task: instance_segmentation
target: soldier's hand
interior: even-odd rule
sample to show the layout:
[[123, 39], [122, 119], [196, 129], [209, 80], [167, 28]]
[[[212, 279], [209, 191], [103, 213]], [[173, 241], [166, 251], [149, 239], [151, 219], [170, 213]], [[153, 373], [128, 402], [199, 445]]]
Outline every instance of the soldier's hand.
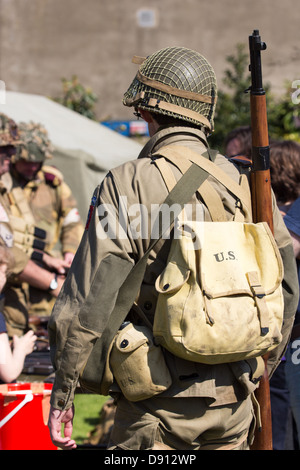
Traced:
[[18, 354], [21, 350], [22, 354], [26, 355], [30, 354], [34, 350], [35, 342], [37, 339], [37, 337], [32, 330], [29, 330], [26, 334], [20, 337], [19, 337], [15, 335], [13, 337], [13, 347], [16, 355], [17, 354]]
[[49, 270], [57, 272], [59, 274], [65, 274], [67, 270], [69, 267], [69, 263], [66, 261], [61, 259], [55, 258], [45, 253], [43, 255], [43, 261]]
[[75, 255], [74, 254], [70, 252], [66, 252], [65, 254], [64, 252], [64, 258], [65, 262], [69, 265], [67, 266], [70, 267], [73, 261]]
[[[68, 450], [75, 449], [77, 446], [75, 442], [71, 437], [73, 429], [74, 408], [73, 405], [70, 409], [62, 411], [55, 408], [51, 407], [49, 416], [48, 425], [50, 432], [51, 439], [54, 445], [64, 450]], [[62, 436], [62, 425], [64, 425], [63, 432], [64, 436]]]

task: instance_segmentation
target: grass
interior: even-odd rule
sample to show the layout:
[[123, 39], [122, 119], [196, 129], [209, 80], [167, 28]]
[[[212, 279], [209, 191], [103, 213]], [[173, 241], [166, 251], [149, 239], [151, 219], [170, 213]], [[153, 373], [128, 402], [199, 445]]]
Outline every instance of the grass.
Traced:
[[74, 401], [75, 409], [75, 415], [73, 425], [73, 432], [72, 436], [79, 445], [83, 444], [84, 440], [88, 438], [89, 432], [93, 430], [99, 421], [99, 414], [103, 404], [110, 398], [102, 396], [90, 394], [77, 394]]

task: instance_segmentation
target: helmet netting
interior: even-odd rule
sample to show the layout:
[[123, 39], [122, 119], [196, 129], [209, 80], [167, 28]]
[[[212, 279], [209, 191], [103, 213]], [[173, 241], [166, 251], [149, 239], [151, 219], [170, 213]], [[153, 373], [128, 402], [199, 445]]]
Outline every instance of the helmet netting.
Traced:
[[[147, 99], [150, 98], [160, 99], [167, 102], [193, 111], [206, 117], [212, 125], [213, 121], [217, 91], [217, 85], [214, 70], [205, 58], [197, 52], [185, 48], [173, 47], [160, 50], [147, 58], [140, 67], [140, 72], [147, 77], [178, 89], [206, 95], [215, 99], [212, 104], [192, 100], [180, 97], [158, 90], [146, 84], [142, 83], [135, 77], [131, 85], [125, 94], [123, 102], [127, 105], [126, 100], [134, 98], [139, 92], [145, 92], [145, 100], [138, 104], [138, 108], [147, 109], [153, 112], [153, 108], [147, 106]], [[154, 111], [178, 118], [178, 114], [157, 108]], [[181, 118], [198, 124], [197, 120], [186, 117]]]

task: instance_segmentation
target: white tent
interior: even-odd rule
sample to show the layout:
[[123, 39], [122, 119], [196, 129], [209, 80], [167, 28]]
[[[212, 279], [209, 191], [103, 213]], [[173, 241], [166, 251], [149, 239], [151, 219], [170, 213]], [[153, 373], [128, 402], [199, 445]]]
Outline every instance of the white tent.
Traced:
[[61, 170], [67, 183], [71, 188], [74, 195], [77, 200], [78, 208], [83, 221], [85, 220], [93, 191], [110, 169], [130, 160], [135, 159], [141, 150], [141, 145], [127, 137], [122, 136], [116, 132], [69, 109], [43, 96], [38, 95], [7, 91], [5, 95], [5, 103], [0, 105], [0, 112], [6, 114], [17, 122], [28, 121], [38, 122], [44, 125], [55, 149], [54, 158], [46, 162]]

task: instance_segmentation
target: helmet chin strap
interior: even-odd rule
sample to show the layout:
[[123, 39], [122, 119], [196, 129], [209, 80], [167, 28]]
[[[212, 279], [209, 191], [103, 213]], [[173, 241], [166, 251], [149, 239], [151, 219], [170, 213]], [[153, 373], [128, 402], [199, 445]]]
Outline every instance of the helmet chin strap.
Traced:
[[179, 117], [182, 116], [195, 120], [206, 127], [211, 131], [211, 125], [207, 118], [200, 114], [196, 112], [180, 106], [166, 102], [160, 99], [151, 98], [147, 99], [145, 92], [140, 92], [133, 99], [126, 98], [126, 105], [129, 106], [141, 107], [143, 110], [143, 106], [152, 107], [154, 111], [157, 109], [162, 109], [166, 111], [172, 112], [178, 115]]
[[179, 115], [180, 116], [184, 116], [195, 120], [202, 124], [210, 130], [211, 130], [211, 125], [207, 118], [194, 111], [184, 108], [183, 107], [159, 100], [153, 98], [149, 98], [147, 105], [152, 107], [155, 108], [163, 109], [163, 110], [172, 112]]

